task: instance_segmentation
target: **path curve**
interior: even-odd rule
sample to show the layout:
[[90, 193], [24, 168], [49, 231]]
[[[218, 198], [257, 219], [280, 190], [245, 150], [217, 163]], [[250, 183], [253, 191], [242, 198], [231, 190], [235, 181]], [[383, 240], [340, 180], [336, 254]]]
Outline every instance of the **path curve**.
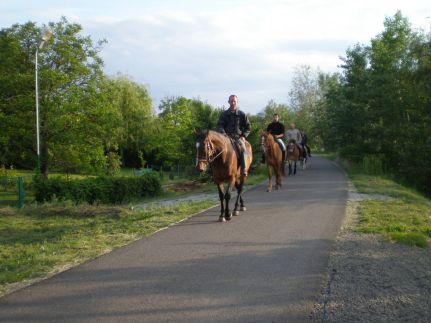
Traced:
[[313, 307], [318, 299], [324, 283], [330, 249], [344, 215], [347, 195], [347, 184], [345, 176], [334, 164], [322, 158], [313, 157], [306, 171], [299, 171], [295, 177], [286, 178], [282, 190], [265, 193], [266, 185], [259, 186], [244, 195], [248, 211], [226, 223], [217, 223], [218, 208], [211, 209], [176, 225], [65, 272], [0, 299], [0, 322], [123, 322], [301, 322], [309, 320]]

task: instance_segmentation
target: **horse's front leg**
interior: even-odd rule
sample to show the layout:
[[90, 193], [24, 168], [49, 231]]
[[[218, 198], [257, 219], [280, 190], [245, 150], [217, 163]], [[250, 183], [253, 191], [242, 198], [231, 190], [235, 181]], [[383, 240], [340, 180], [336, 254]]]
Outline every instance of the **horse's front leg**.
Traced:
[[268, 183], [267, 192], [271, 192], [272, 190], [272, 168], [268, 163], [267, 161], [268, 177]]
[[293, 174], [296, 175], [297, 169], [297, 161], [295, 161], [294, 164], [294, 170]]
[[242, 194], [241, 192], [240, 199], [240, 211], [245, 211], [247, 210], [242, 196]]
[[229, 221], [231, 219], [232, 215], [229, 208], [229, 204], [231, 197], [231, 192], [235, 182], [235, 180], [234, 178], [229, 181], [225, 194], [225, 219]]
[[289, 171], [288, 175], [291, 175], [292, 173], [292, 163], [293, 162], [289, 161], [289, 166], [288, 164]]
[[219, 222], [224, 222], [226, 221], [224, 217], [224, 190], [223, 183], [221, 183], [217, 184], [217, 186], [219, 195], [220, 203], [221, 207], [219, 219]]
[[[234, 216], [238, 216], [239, 214], [239, 210], [245, 211], [243, 210], [245, 209], [244, 204], [242, 198], [243, 181], [240, 182], [235, 184], [235, 186], [237, 190], [237, 196], [233, 214]], [[238, 208], [239, 204], [240, 201], [241, 203], [241, 209]]]

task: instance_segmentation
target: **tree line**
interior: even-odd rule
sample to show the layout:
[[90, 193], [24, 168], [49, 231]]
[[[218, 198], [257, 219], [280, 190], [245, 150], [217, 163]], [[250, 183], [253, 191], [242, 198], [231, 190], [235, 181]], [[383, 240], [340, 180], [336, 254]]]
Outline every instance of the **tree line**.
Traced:
[[[347, 49], [338, 73], [326, 73], [306, 65], [296, 67], [293, 71], [288, 104], [282, 104], [270, 100], [260, 113], [249, 116], [253, 129], [249, 139], [256, 155], [255, 160], [259, 159], [259, 133], [271, 122], [273, 113], [278, 113], [286, 124], [293, 122], [306, 132], [314, 148], [338, 152], [341, 156], [360, 163], [366, 159], [379, 163], [384, 170], [431, 194], [431, 126], [431, 35], [423, 30], [413, 30], [407, 18], [398, 12], [393, 16], [385, 19], [383, 32], [372, 38], [369, 45], [357, 44]], [[201, 100], [182, 97], [165, 97], [156, 109], [153, 105], [147, 88], [124, 75], [108, 76], [103, 73], [103, 62], [100, 55], [105, 40], [94, 42], [89, 36], [82, 36], [82, 26], [63, 19], [49, 24], [54, 36], [39, 54], [42, 155], [42, 171], [46, 176], [50, 170], [69, 172], [109, 172], [121, 167], [143, 167], [154, 164], [168, 168], [178, 164], [194, 165], [194, 138], [192, 134], [195, 129], [214, 129], [222, 107], [215, 107]], [[36, 165], [34, 94], [34, 55], [40, 39], [41, 29], [33, 22], [11, 26], [0, 31], [0, 165], [31, 169]]]
[[366, 45], [357, 44], [348, 49], [342, 62], [340, 74], [320, 75], [320, 87], [323, 95], [316, 105], [314, 120], [314, 132], [322, 138], [323, 147], [331, 151], [338, 151], [340, 155], [354, 161], [374, 160], [386, 173], [393, 174], [397, 178], [431, 194], [431, 33], [423, 30], [413, 30], [407, 18], [398, 12], [392, 17], [387, 17], [384, 22], [384, 30], [376, 36]]

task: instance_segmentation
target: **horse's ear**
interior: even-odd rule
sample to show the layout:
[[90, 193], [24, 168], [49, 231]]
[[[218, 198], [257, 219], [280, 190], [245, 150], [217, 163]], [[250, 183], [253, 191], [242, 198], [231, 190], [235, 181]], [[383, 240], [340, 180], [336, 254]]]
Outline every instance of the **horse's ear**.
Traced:
[[210, 131], [208, 128], [206, 131], [206, 135], [208, 136]]
[[193, 135], [196, 136], [198, 135], [198, 133], [195, 127], [192, 132]]

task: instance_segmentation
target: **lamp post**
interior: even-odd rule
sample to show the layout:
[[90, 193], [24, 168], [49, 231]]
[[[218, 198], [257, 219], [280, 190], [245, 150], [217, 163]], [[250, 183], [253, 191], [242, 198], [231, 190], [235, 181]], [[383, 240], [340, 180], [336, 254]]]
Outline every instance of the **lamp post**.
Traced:
[[40, 130], [39, 113], [39, 109], [38, 76], [38, 56], [39, 50], [41, 50], [46, 42], [50, 39], [52, 35], [52, 31], [48, 28], [44, 32], [42, 39], [39, 45], [36, 49], [35, 56], [35, 87], [36, 109], [36, 130], [37, 152], [37, 172], [40, 173], [40, 165], [41, 167], [40, 160]]

